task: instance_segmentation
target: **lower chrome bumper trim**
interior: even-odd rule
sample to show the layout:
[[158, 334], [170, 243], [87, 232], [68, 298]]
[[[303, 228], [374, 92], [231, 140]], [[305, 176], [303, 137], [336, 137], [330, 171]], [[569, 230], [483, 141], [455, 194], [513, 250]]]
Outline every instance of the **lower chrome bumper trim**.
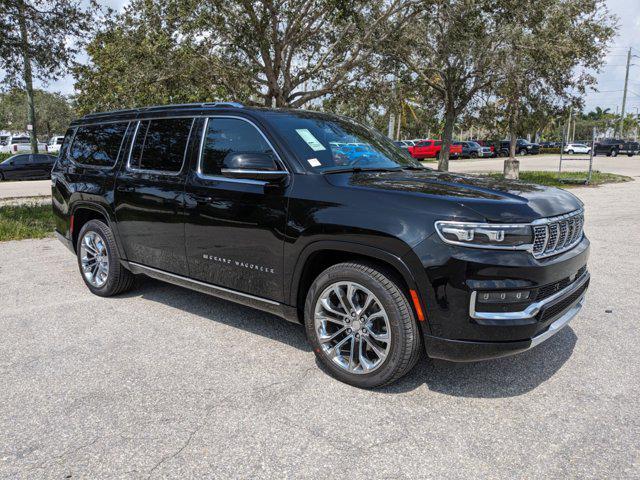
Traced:
[[576, 316], [583, 306], [585, 296], [583, 295], [579, 300], [560, 317], [556, 320], [543, 332], [532, 338], [530, 348], [532, 348], [542, 343], [557, 333], [568, 324]]

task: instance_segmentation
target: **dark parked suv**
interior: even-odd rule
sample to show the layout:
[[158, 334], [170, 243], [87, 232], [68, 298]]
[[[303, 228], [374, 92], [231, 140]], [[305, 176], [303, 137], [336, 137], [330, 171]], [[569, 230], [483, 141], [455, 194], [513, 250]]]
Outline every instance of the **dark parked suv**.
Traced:
[[373, 387], [394, 381], [411, 369], [424, 349], [430, 357], [461, 362], [494, 358], [528, 350], [554, 335], [580, 311], [590, 278], [586, 268], [590, 243], [584, 235], [582, 202], [564, 190], [514, 182], [437, 172], [422, 166], [378, 132], [346, 118], [313, 112], [248, 108], [231, 103], [155, 107], [89, 115], [71, 124], [51, 177], [57, 236], [76, 254], [81, 275], [89, 289], [98, 296], [112, 296], [132, 287], [135, 274], [142, 274], [264, 310], [304, 325], [314, 353], [335, 377], [359, 387]]
[[603, 155], [615, 157], [619, 154], [626, 155], [630, 157], [639, 153], [640, 153], [640, 144], [637, 142], [632, 142], [619, 139], [605, 139], [595, 143], [594, 150], [594, 155]]

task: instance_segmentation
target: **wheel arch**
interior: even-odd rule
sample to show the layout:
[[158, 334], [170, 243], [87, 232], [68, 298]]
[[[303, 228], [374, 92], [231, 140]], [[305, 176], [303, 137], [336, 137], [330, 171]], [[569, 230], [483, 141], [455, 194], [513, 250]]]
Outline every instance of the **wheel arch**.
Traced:
[[70, 224], [71, 241], [75, 252], [77, 248], [77, 242], [79, 233], [84, 225], [91, 220], [100, 220], [104, 221], [114, 234], [120, 255], [122, 254], [116, 231], [114, 227], [114, 221], [113, 217], [105, 207], [93, 203], [79, 202], [74, 204], [71, 210], [71, 226]]
[[417, 318], [417, 313], [409, 290], [417, 290], [417, 283], [411, 271], [402, 258], [391, 253], [369, 245], [345, 241], [318, 241], [307, 246], [299, 256], [294, 269], [288, 293], [289, 304], [295, 306], [299, 319], [303, 319], [303, 311], [307, 293], [314, 279], [323, 271], [330, 266], [347, 261], [360, 261], [373, 264], [392, 276], [399, 284], [408, 299]]

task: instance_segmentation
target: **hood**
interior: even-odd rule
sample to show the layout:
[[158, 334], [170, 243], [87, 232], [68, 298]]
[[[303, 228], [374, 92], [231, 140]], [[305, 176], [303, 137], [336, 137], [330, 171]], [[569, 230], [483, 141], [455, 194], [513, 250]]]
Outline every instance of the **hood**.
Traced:
[[426, 169], [415, 171], [408, 170], [388, 172], [349, 172], [327, 175], [327, 180], [334, 185], [369, 190], [381, 190], [422, 197], [426, 200], [433, 198], [450, 201], [475, 212], [488, 221], [504, 223], [527, 223], [537, 219], [569, 213], [582, 207], [582, 202], [572, 194], [562, 189], [531, 184], [517, 181], [491, 178], [477, 175], [463, 175]]

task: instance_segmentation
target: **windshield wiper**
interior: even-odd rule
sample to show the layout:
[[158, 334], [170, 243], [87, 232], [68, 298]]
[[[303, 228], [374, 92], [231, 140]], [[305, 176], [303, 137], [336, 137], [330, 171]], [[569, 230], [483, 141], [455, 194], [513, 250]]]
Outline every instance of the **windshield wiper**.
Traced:
[[397, 168], [383, 167], [352, 167], [350, 168], [342, 168], [330, 169], [322, 171], [323, 174], [340, 173], [350, 172], [354, 173], [367, 172], [384, 172], [399, 171], [402, 169], [398, 167]]
[[427, 170], [428, 168], [423, 166], [409, 165], [402, 167], [403, 170]]

